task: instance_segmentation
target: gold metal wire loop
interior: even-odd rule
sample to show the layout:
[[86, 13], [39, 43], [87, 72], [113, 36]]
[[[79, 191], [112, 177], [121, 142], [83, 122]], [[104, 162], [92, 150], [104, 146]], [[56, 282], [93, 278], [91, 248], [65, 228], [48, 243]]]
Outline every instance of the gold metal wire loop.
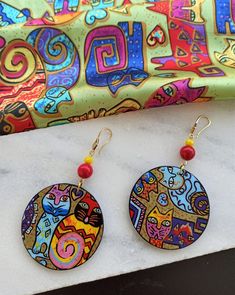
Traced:
[[[208, 117], [204, 115], [200, 115], [196, 120], [195, 123], [191, 129], [189, 137], [192, 138], [198, 138], [200, 134], [204, 131], [211, 125], [211, 121]], [[203, 127], [195, 134], [195, 132], [198, 127], [199, 121], [203, 119], [207, 121], [207, 124]]]
[[80, 178], [78, 182], [78, 188], [79, 190], [82, 186], [84, 182], [84, 179]]
[[[199, 137], [199, 135], [203, 132], [211, 125], [211, 121], [208, 117], [204, 115], [199, 115], [201, 116], [198, 116], [193, 126], [190, 131], [189, 136], [188, 140], [187, 140], [186, 143], [187, 145], [187, 142], [189, 139], [189, 145], [193, 145], [194, 143], [194, 139]], [[185, 167], [188, 163], [189, 162], [185, 161], [180, 165], [180, 173], [183, 174], [185, 169]], [[198, 130], [199, 121], [204, 120], [207, 122], [201, 127], [202, 128]], [[194, 132], [198, 131], [197, 132], [197, 133]]]
[[100, 147], [98, 151], [98, 153], [99, 155], [101, 151], [104, 147], [106, 145], [110, 142], [112, 137], [112, 133], [111, 129], [107, 128], [102, 128], [94, 142], [93, 142], [91, 151], [88, 153], [92, 156], [94, 155], [100, 143], [101, 137], [104, 132], [106, 132], [108, 136], [108, 137], [103, 143]]
[[183, 174], [186, 166], [188, 163], [189, 162], [185, 161], [180, 165], [180, 174]]
[[[104, 147], [106, 145], [110, 142], [112, 137], [112, 133], [111, 129], [107, 128], [102, 128], [99, 133], [97, 137], [93, 143], [90, 152], [89, 150], [89, 154], [92, 158], [97, 151], [97, 149], [100, 144], [101, 138], [103, 133], [106, 133], [107, 138], [105, 139], [101, 145], [98, 150], [98, 154], [100, 154], [101, 151]], [[85, 180], [82, 178], [80, 178], [78, 182], [77, 190], [79, 191], [79, 190], [83, 185]]]

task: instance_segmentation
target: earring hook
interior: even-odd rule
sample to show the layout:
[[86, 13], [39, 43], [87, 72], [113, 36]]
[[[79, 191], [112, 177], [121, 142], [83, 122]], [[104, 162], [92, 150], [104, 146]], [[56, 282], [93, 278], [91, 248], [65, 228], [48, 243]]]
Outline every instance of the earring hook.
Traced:
[[[193, 147], [192, 147], [194, 144], [194, 138], [198, 138], [200, 134], [204, 131], [211, 125], [211, 121], [208, 117], [204, 115], [200, 115], [196, 120], [193, 126], [190, 131], [189, 136], [185, 143], [186, 143], [186, 147], [190, 146], [189, 147], [194, 150]], [[188, 164], [188, 160], [190, 160], [194, 157], [195, 153], [195, 151], [194, 151], [194, 155], [190, 158], [186, 158], [186, 156], [183, 156], [184, 161], [185, 160], [180, 166], [180, 173], [184, 173], [185, 166]], [[197, 130], [200, 119], [201, 120], [203, 119], [207, 121], [207, 124], [206, 124], [195, 134], [196, 129]], [[185, 147], [185, 146], [182, 148], [183, 150]]]
[[[107, 128], [102, 128], [98, 134], [98, 135], [94, 142], [93, 142], [91, 150], [89, 152], [89, 156], [85, 158], [85, 163], [89, 165], [93, 162], [93, 159], [92, 159], [94, 155], [97, 150], [98, 145], [99, 146], [102, 134], [102, 133], [106, 132], [108, 136], [108, 137], [103, 143], [98, 150], [98, 153], [99, 155], [101, 151], [104, 147], [106, 145], [110, 142], [112, 137], [112, 133], [111, 129]], [[81, 174], [84, 174], [84, 177], [78, 173], [80, 177], [78, 183], [77, 190], [78, 192], [83, 185], [84, 184], [84, 180], [92, 175], [92, 167], [89, 172], [89, 169], [88, 171], [88, 175], [87, 175], [83, 173], [85, 171], [81, 171]], [[78, 167], [78, 172], [80, 168], [80, 167], [84, 165], [85, 164], [83, 164]], [[86, 170], [85, 172], [87, 172]]]
[[[189, 137], [192, 138], [196, 137], [197, 138], [198, 138], [200, 134], [204, 131], [211, 125], [211, 121], [207, 116], [201, 115], [196, 119], [195, 123], [191, 129]], [[199, 121], [203, 119], [205, 119], [207, 122], [207, 124], [197, 132], [198, 133], [194, 135], [195, 132], [197, 128]]]
[[111, 129], [107, 128], [102, 128], [97, 137], [93, 143], [92, 146], [92, 150], [90, 151], [90, 155], [92, 156], [94, 155], [96, 150], [99, 145], [102, 133], [106, 132], [108, 135], [108, 137], [106, 141], [104, 141], [104, 142], [100, 147], [98, 151], [98, 153], [99, 155], [101, 151], [104, 147], [106, 145], [110, 142], [112, 137], [112, 133]]

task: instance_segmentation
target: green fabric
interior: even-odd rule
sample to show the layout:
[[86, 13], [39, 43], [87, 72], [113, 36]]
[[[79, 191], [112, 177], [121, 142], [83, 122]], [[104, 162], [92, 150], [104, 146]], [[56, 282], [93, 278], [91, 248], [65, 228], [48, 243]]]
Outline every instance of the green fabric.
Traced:
[[233, 98], [235, 59], [235, 24], [233, 20], [235, 13], [235, 0], [204, 0], [180, 0], [148, 2], [136, 1], [97, 1], [80, 3], [76, 0], [35, 1], [9, 0], [0, 2], [0, 116], [0, 134], [5, 134], [115, 114], [132, 110], [175, 104]]

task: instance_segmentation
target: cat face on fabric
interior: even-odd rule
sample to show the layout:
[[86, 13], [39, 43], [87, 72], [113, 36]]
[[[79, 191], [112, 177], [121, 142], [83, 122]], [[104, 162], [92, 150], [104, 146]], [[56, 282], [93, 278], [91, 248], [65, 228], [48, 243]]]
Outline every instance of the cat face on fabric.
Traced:
[[157, 207], [154, 207], [152, 211], [148, 214], [146, 224], [147, 233], [150, 238], [154, 238], [156, 240], [164, 240], [170, 232], [171, 231], [172, 223], [173, 209], [170, 210], [164, 214], [160, 212]]
[[233, 68], [235, 68], [235, 40], [231, 39], [227, 39], [228, 44], [229, 44], [227, 48], [221, 53], [217, 52], [215, 52], [215, 56], [218, 61], [225, 66]]
[[68, 213], [70, 209], [71, 200], [70, 199], [70, 189], [68, 188], [63, 189], [65, 190], [60, 190], [58, 186], [59, 185], [54, 185], [50, 191], [46, 194], [42, 200], [42, 205], [45, 212], [53, 215], [54, 216], [66, 216]]
[[205, 87], [192, 88], [189, 84], [190, 80], [191, 79], [186, 79], [182, 80], [178, 80], [164, 85], [154, 92], [149, 98], [145, 104], [145, 108], [164, 106], [172, 104], [179, 104], [193, 101], [200, 97], [205, 89]]
[[74, 213], [77, 219], [85, 223], [85, 224], [89, 224], [95, 227], [100, 227], [103, 223], [103, 221], [102, 212], [97, 202], [91, 195], [87, 193], [78, 203], [75, 208], [75, 209]]
[[174, 0], [176, 1], [172, 1], [172, 16], [179, 19], [188, 21], [196, 23], [200, 23], [204, 22], [203, 18], [201, 16], [201, 4], [205, 1], [203, 0], [183, 0], [185, 1], [179, 0]]

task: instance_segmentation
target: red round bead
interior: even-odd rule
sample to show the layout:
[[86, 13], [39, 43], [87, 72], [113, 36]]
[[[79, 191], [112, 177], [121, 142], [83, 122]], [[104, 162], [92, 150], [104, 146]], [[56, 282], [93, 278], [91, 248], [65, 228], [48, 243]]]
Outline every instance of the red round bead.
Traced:
[[81, 177], [83, 179], [89, 178], [92, 174], [93, 173], [93, 169], [91, 165], [86, 163], [85, 163], [83, 164], [82, 164], [79, 166], [77, 171], [80, 178]]
[[187, 146], [183, 146], [180, 150], [180, 154], [183, 159], [187, 161], [188, 161], [194, 158], [195, 154], [196, 153], [194, 148], [191, 146], [185, 145]]

